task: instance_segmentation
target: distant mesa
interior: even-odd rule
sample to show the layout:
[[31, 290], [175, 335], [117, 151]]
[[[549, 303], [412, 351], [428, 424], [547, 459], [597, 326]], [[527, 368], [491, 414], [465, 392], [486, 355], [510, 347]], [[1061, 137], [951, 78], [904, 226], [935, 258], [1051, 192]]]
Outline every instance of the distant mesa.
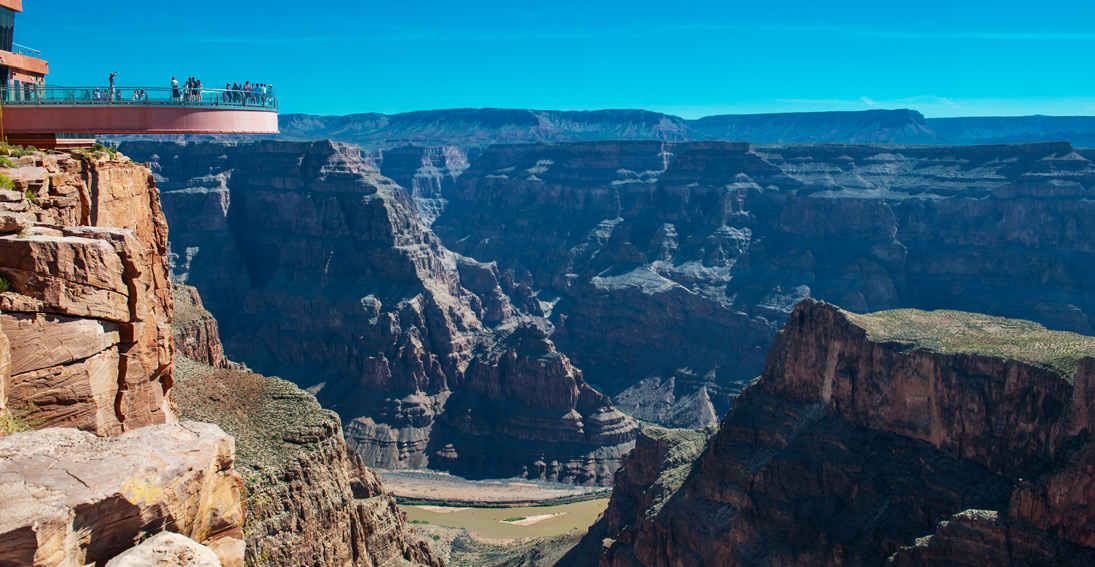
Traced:
[[327, 139], [356, 144], [368, 152], [406, 146], [457, 146], [474, 150], [494, 144], [613, 140], [703, 141], [708, 140], [743, 141], [761, 144], [786, 143], [852, 143], [958, 145], [1068, 141], [1077, 147], [1095, 147], [1095, 117], [1061, 117], [1039, 116], [1017, 117], [925, 118], [921, 113], [910, 109], [729, 115], [717, 115], [690, 120], [667, 114], [639, 110], [556, 111], [487, 108], [420, 111], [390, 115], [372, 113], [331, 116], [288, 114], [280, 116], [280, 139], [308, 140]]

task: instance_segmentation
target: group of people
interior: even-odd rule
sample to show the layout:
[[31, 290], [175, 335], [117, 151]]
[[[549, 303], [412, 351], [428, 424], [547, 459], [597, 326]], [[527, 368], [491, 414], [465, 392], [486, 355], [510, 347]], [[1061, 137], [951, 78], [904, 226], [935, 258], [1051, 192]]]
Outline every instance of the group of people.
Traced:
[[[267, 106], [274, 101], [273, 85], [253, 83], [248, 81], [241, 85], [237, 81], [226, 85], [224, 91], [220, 96], [220, 101], [215, 98], [210, 102], [222, 102], [228, 104], [255, 105]], [[172, 77], [171, 83], [172, 89], [172, 100], [180, 102], [201, 102], [203, 98], [203, 86], [201, 80], [193, 77], [189, 78], [181, 88], [176, 78]]]
[[257, 105], [265, 106], [274, 99], [273, 85], [253, 83], [247, 81], [242, 85], [237, 82], [226, 84], [223, 96], [224, 102], [234, 104]]
[[[207, 102], [218, 104], [227, 104], [272, 106], [274, 102], [274, 86], [267, 84], [253, 83], [248, 81], [242, 84], [236, 82], [225, 85], [223, 93], [212, 93]], [[205, 94], [201, 80], [190, 76], [182, 86], [176, 78], [171, 77], [171, 101], [183, 103], [201, 103]], [[127, 100], [123, 97], [122, 90], [115, 86], [116, 72], [109, 74], [109, 88], [96, 88], [92, 91], [84, 91], [83, 98], [87, 100], [110, 102]], [[131, 100], [135, 102], [149, 101], [149, 92], [143, 89], [133, 89]]]
[[203, 93], [203, 87], [200, 79], [188, 77], [182, 90], [175, 76], [171, 80], [172, 92], [172, 100], [179, 102], [201, 102]]
[[106, 89], [95, 88], [93, 91], [89, 92], [85, 90], [84, 97], [87, 100], [102, 101], [108, 102], [113, 101], [122, 101], [123, 99], [121, 90], [113, 87]]

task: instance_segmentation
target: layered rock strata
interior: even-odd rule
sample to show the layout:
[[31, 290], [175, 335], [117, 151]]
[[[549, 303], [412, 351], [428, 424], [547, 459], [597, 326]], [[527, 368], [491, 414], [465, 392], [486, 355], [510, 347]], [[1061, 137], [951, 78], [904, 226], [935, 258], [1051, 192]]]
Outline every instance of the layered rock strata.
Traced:
[[0, 565], [40, 567], [101, 564], [129, 548], [147, 534], [168, 530], [217, 548], [225, 566], [242, 567], [243, 509], [241, 501], [242, 479], [232, 467], [234, 459], [233, 440], [215, 425], [190, 422], [180, 424], [147, 426], [107, 439], [69, 428], [50, 428], [0, 438], [0, 498], [4, 503], [4, 514], [0, 516]]
[[[373, 162], [383, 174], [408, 190], [415, 203], [419, 219], [428, 227], [443, 211], [446, 204], [445, 195], [450, 194], [457, 177], [469, 166], [469, 150], [455, 146], [430, 147], [416, 146], [405, 146], [382, 151]], [[478, 154], [474, 149], [470, 151], [473, 156]]]
[[711, 425], [729, 408], [731, 397], [762, 370], [769, 343], [799, 299], [813, 296], [857, 312], [903, 307], [962, 309], [1033, 320], [1054, 328], [1087, 333], [1095, 331], [1095, 305], [1090, 266], [1095, 264], [1095, 166], [1090, 155], [1065, 143], [956, 147], [841, 145], [755, 146], [739, 143], [599, 142], [488, 147], [457, 179], [444, 212], [431, 226], [449, 249], [478, 262], [495, 264], [500, 279], [529, 289], [553, 325], [552, 342], [623, 410], [654, 422], [692, 427]]
[[[228, 355], [260, 371], [291, 378], [344, 418], [347, 439], [371, 466], [434, 466], [492, 474], [561, 477], [580, 482], [607, 483], [636, 426], [593, 390], [546, 336], [500, 348], [511, 335], [549, 324], [513, 307], [537, 304], [530, 288], [499, 275], [494, 265], [463, 260], [447, 251], [416, 217], [414, 201], [406, 191], [380, 175], [365, 162], [356, 148], [327, 143], [269, 143], [245, 144], [125, 144], [124, 149], [149, 162], [164, 189], [165, 210], [172, 225], [175, 276], [201, 290], [206, 306], [217, 318]], [[521, 397], [520, 387], [490, 390], [491, 372], [542, 394], [536, 398]], [[439, 420], [451, 408], [459, 408], [460, 416]], [[515, 448], [514, 457], [498, 457]]]
[[437, 566], [443, 564], [433, 550], [408, 526], [405, 516], [382, 486], [375, 472], [363, 466], [359, 457], [346, 446], [337, 414], [321, 408], [314, 398], [287, 381], [234, 370], [215, 368], [179, 357], [176, 396], [180, 414], [185, 419], [199, 419], [220, 424], [237, 439], [238, 453], [237, 469], [242, 473], [247, 490], [247, 560], [252, 564], [289, 567], [342, 565], [364, 567], [398, 564]]
[[615, 492], [600, 527], [605, 538], [600, 561], [603, 566], [736, 565], [1084, 565], [1095, 559], [1095, 540], [1090, 536], [1095, 498], [1089, 479], [1095, 450], [1089, 434], [1095, 410], [1091, 393], [1095, 370], [1095, 338], [1047, 330], [1033, 323], [956, 312], [900, 310], [859, 316], [807, 299], [798, 306], [773, 346], [765, 372], [736, 398], [732, 409], [700, 454], [694, 434], [645, 433], [617, 475]]
[[0, 318], [0, 348], [0, 405], [33, 410], [31, 417], [38, 426], [74, 427], [108, 436], [141, 426], [174, 421], [169, 393], [172, 382], [171, 300], [167, 267], [167, 227], [150, 171], [119, 155], [85, 152], [69, 154], [35, 154], [19, 157], [0, 173], [11, 180], [15, 191], [0, 191]]

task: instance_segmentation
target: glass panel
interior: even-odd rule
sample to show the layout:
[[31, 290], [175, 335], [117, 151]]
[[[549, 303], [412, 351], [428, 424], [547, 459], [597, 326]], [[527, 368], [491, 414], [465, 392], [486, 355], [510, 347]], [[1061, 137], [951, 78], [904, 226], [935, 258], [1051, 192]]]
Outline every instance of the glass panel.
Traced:
[[15, 11], [5, 8], [0, 8], [0, 49], [10, 52], [12, 51], [13, 42], [14, 20]]

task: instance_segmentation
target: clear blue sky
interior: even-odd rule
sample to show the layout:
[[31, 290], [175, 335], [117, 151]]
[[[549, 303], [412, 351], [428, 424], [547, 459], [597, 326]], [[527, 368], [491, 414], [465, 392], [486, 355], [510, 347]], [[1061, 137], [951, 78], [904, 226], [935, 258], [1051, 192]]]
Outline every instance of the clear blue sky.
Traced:
[[57, 85], [105, 85], [110, 71], [117, 71], [119, 85], [167, 85], [171, 77], [200, 76], [204, 85], [222, 87], [229, 80], [268, 82], [276, 86], [283, 112], [337, 114], [473, 107], [564, 109], [643, 108], [692, 118], [712, 114], [914, 107], [929, 116], [1026, 115], [1095, 115], [1095, 2], [1066, 0], [1057, 2], [952, 0], [907, 2], [811, 1], [586, 1], [504, 2], [393, 0], [238, 1], [24, 0], [24, 12], [16, 17], [16, 42], [40, 49], [53, 71], [46, 82]]

